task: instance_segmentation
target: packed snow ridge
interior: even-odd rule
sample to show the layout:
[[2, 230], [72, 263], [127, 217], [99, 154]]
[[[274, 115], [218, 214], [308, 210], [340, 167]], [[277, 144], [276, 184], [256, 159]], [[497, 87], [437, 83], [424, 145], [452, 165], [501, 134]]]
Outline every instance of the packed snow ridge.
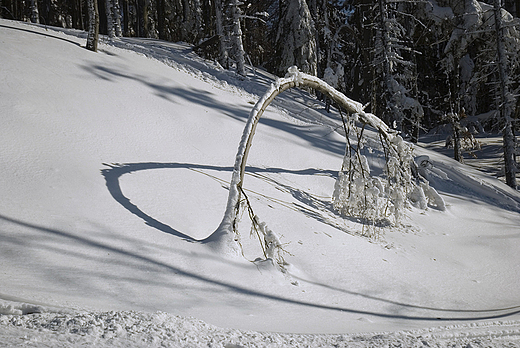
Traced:
[[346, 335], [303, 335], [247, 331], [220, 328], [196, 319], [176, 316], [161, 312], [151, 313], [118, 311], [120, 312], [88, 312], [71, 314], [57, 313], [0, 316], [0, 339], [4, 346], [18, 345], [31, 346], [74, 347], [89, 345], [101, 347], [219, 347], [231, 348], [250, 347], [413, 347], [479, 347], [510, 348], [519, 346], [520, 326], [519, 322], [510, 322], [504, 321], [387, 333], [354, 334]]

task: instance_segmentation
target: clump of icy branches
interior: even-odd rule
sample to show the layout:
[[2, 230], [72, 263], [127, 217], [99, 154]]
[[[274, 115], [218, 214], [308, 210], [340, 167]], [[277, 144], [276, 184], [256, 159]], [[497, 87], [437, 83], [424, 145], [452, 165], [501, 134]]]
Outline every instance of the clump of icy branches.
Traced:
[[377, 176], [372, 173], [367, 156], [363, 153], [371, 153], [375, 150], [367, 147], [366, 140], [363, 136], [366, 126], [356, 127], [357, 116], [355, 114], [343, 123], [346, 135], [346, 148], [343, 162], [336, 181], [332, 198], [334, 208], [342, 215], [363, 219], [363, 223], [374, 225], [384, 224], [391, 216], [394, 223], [399, 223], [403, 215], [406, 198], [414, 190], [414, 181], [411, 174], [411, 165], [413, 161], [412, 148], [402, 140], [401, 136], [396, 136], [389, 140], [380, 135], [380, 149], [384, 154], [383, 175]]
[[[421, 166], [426, 166], [427, 162], [415, 163], [412, 145], [404, 141], [401, 136], [384, 132], [377, 130], [378, 142], [366, 136], [367, 124], [359, 119], [358, 114], [352, 114], [347, 119], [341, 112], [346, 141], [345, 156], [334, 187], [332, 198], [333, 206], [341, 215], [359, 219], [366, 226], [374, 227], [401, 224], [408, 202], [425, 210], [429, 205], [444, 211], [444, 202], [422, 174], [423, 170]], [[363, 234], [372, 237], [376, 236], [376, 229], [364, 228]], [[382, 157], [384, 163], [378, 166], [379, 162], [373, 160]]]
[[[283, 246], [278, 235], [269, 228], [265, 222], [260, 220], [260, 219], [254, 212], [248, 197], [242, 188], [238, 187], [243, 197], [237, 206], [237, 219], [239, 216], [240, 207], [243, 211], [247, 211], [251, 224], [250, 236], [258, 239], [264, 256], [266, 260], [272, 260], [283, 270], [287, 264], [284, 258], [284, 254], [289, 254], [283, 247]], [[236, 229], [236, 224], [234, 225], [235, 233], [239, 234]]]

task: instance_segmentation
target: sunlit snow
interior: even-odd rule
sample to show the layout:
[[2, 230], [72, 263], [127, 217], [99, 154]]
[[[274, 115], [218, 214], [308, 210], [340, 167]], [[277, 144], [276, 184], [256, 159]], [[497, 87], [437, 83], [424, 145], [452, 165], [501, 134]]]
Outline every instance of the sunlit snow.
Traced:
[[415, 147], [415, 156], [426, 156], [432, 165], [430, 183], [444, 200], [445, 209], [409, 207], [399, 227], [381, 227], [376, 239], [359, 236], [365, 227], [357, 220], [342, 217], [331, 207], [334, 184], [343, 160], [345, 143], [338, 115], [325, 113], [322, 103], [295, 88], [278, 97], [261, 119], [248, 160], [244, 188], [256, 215], [274, 231], [287, 252], [285, 274], [265, 260], [257, 241], [249, 237], [250, 222], [246, 212], [239, 225], [243, 257], [223, 256], [201, 241], [216, 230], [223, 216], [237, 147], [250, 110], [275, 79], [267, 72], [249, 70], [245, 79], [195, 56], [188, 46], [147, 39], [125, 38], [102, 42], [96, 54], [85, 49], [85, 32], [52, 28], [0, 19], [0, 164], [0, 346], [103, 346], [246, 347], [407, 346], [520, 347], [520, 194], [488, 174], [423, 147]]

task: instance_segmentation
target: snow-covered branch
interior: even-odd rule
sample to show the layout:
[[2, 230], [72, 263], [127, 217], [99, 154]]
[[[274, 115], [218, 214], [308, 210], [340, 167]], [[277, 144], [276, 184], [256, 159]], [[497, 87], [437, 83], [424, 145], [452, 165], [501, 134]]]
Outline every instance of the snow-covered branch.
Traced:
[[[336, 102], [338, 106], [350, 114], [356, 115], [356, 119], [363, 124], [373, 127], [380, 135], [386, 145], [387, 158], [395, 159], [392, 166], [388, 166], [390, 175], [397, 181], [403, 181], [395, 178], [406, 177], [411, 180], [408, 173], [404, 173], [399, 153], [404, 151], [402, 139], [381, 120], [373, 114], [365, 112], [362, 104], [349, 98], [319, 78], [299, 71], [297, 67], [293, 66], [288, 71], [286, 76], [277, 80], [259, 100], [251, 110], [242, 135], [235, 161], [226, 209], [223, 219], [219, 227], [207, 241], [212, 243], [224, 252], [238, 255], [240, 251], [238, 244], [237, 218], [240, 206], [241, 194], [248, 155], [257, 126], [262, 115], [271, 102], [281, 93], [291, 88], [298, 87], [305, 87], [312, 88], [324, 94]], [[399, 196], [398, 200], [406, 199]], [[397, 196], [397, 190], [392, 195]]]

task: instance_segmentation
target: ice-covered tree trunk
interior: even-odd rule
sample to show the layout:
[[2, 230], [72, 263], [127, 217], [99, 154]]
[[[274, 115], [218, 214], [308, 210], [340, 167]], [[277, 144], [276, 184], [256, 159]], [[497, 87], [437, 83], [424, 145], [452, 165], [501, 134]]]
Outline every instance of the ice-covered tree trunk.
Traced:
[[87, 2], [89, 18], [89, 29], [87, 39], [86, 48], [92, 51], [96, 52], [98, 44], [99, 36], [99, 14], [97, 0], [88, 0]]
[[242, 33], [240, 21], [240, 10], [238, 6], [239, 4], [238, 0], [232, 0], [231, 4], [231, 12], [233, 27], [231, 34], [231, 36], [233, 47], [234, 58], [236, 62], [238, 75], [246, 76], [245, 63], [245, 55], [242, 38]]
[[113, 22], [115, 34], [116, 37], [122, 37], [122, 31], [121, 16], [121, 12], [119, 0], [112, 0], [113, 4], [112, 8], [113, 10]]
[[495, 26], [497, 38], [497, 62], [499, 75], [500, 97], [500, 111], [501, 117], [504, 123], [503, 128], [503, 144], [506, 182], [509, 186], [516, 189], [516, 172], [515, 149], [515, 137], [512, 128], [512, 105], [511, 100], [513, 99], [509, 91], [509, 79], [507, 67], [507, 59], [505, 46], [504, 29], [502, 23], [502, 6], [500, 0], [494, 0], [494, 8]]
[[[31, 22], [34, 23], [39, 23], [39, 16], [38, 5], [37, 0], [31, 0]], [[1, 8], [1, 2], [0, 4], [0, 10]]]
[[228, 68], [229, 65], [228, 60], [227, 37], [226, 33], [224, 29], [224, 10], [222, 0], [215, 0], [215, 18], [216, 32], [219, 38], [219, 62], [224, 68]]
[[240, 255], [240, 248], [238, 244], [239, 237], [237, 229], [237, 216], [239, 211], [246, 164], [248, 155], [259, 120], [270, 103], [281, 93], [293, 87], [308, 87], [316, 90], [335, 101], [338, 105], [349, 113], [358, 115], [359, 120], [377, 130], [383, 138], [390, 142], [396, 137], [390, 128], [380, 119], [374, 115], [365, 112], [361, 103], [352, 100], [317, 77], [300, 72], [297, 67], [292, 66], [285, 78], [278, 79], [254, 106], [250, 113], [242, 135], [235, 161], [225, 213], [221, 223], [215, 232], [204, 241], [222, 253], [234, 255]]

